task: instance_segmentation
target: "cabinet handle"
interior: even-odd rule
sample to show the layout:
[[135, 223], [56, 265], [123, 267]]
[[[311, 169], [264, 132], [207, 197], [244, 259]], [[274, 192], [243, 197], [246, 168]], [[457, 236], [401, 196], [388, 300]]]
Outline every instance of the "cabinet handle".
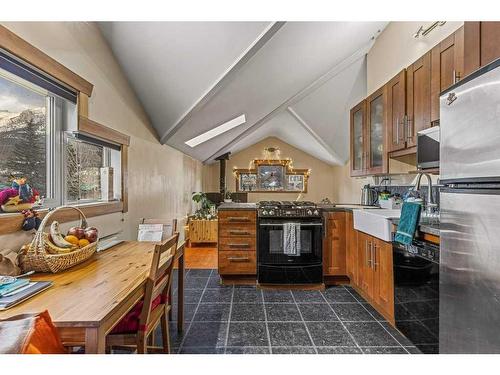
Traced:
[[411, 141], [413, 138], [413, 122], [409, 115], [407, 118], [407, 141]]
[[230, 243], [229, 242], [228, 247], [233, 248], [249, 248], [250, 246], [250, 244], [246, 243], [238, 244]]
[[250, 232], [246, 231], [239, 231], [233, 230], [228, 232], [230, 233], [228, 234], [235, 235], [250, 235]]
[[367, 261], [367, 265], [370, 269], [371, 267], [371, 255], [369, 256], [369, 248], [370, 245], [371, 246], [371, 241], [369, 245], [369, 243], [366, 239], [365, 242], [365, 254]]
[[228, 257], [227, 259], [231, 262], [245, 262], [251, 260], [247, 257]]
[[377, 249], [377, 245], [375, 244], [374, 243], [372, 250], [373, 257], [372, 255], [373, 262], [372, 260], [373, 268], [376, 269], [378, 265], [378, 264], [376, 260], [377, 258], [376, 253]]
[[396, 129], [396, 145], [399, 145], [399, 128], [400, 126], [399, 117], [397, 118]]
[[461, 79], [460, 74], [459, 72], [456, 72], [456, 70], [453, 70], [453, 84], [457, 83], [457, 82]]

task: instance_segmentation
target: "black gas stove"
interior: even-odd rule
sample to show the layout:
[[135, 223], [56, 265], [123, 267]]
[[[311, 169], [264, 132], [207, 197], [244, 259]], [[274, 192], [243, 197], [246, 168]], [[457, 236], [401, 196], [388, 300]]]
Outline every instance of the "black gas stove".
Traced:
[[[323, 226], [322, 211], [315, 203], [304, 201], [261, 201], [258, 206], [258, 241], [257, 245], [258, 251], [258, 282], [264, 284], [309, 284], [322, 282], [322, 254]], [[289, 251], [291, 243], [284, 240], [290, 236], [290, 231], [293, 231], [293, 246], [297, 251], [292, 254]]]
[[321, 217], [321, 210], [315, 203], [307, 201], [261, 201], [258, 205], [258, 217], [270, 217], [285, 218], [290, 217], [303, 218], [312, 217], [310, 218]]

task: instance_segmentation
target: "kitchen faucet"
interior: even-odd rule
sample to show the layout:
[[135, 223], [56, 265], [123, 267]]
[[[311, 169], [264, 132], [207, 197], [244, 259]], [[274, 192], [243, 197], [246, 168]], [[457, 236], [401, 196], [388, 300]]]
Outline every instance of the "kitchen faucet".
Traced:
[[417, 179], [416, 183], [414, 187], [414, 191], [419, 191], [420, 189], [421, 180], [422, 176], [426, 176], [428, 183], [428, 190], [426, 200], [425, 209], [425, 213], [428, 215], [432, 214], [435, 207], [438, 205], [434, 203], [432, 192], [432, 181], [431, 176], [427, 173], [419, 173], [417, 177]]

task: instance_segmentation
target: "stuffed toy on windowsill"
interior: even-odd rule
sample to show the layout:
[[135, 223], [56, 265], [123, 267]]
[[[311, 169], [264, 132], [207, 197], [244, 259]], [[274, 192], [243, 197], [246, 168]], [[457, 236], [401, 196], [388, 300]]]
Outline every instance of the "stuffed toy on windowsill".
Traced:
[[18, 178], [12, 180], [12, 184], [10, 188], [3, 189], [0, 193], [0, 206], [3, 212], [19, 212], [31, 209], [40, 200], [39, 192], [28, 184], [26, 178]]

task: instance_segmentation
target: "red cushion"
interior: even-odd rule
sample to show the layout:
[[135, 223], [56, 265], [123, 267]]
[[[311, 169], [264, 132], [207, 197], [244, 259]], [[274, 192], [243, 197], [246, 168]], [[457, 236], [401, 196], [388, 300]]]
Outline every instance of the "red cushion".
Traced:
[[[144, 301], [140, 300], [132, 309], [114, 328], [111, 332], [111, 334], [115, 334], [136, 333], [139, 329], [139, 320], [143, 305]], [[161, 303], [162, 297], [160, 294], [158, 297], [153, 300], [151, 306], [151, 310], [153, 310]]]

